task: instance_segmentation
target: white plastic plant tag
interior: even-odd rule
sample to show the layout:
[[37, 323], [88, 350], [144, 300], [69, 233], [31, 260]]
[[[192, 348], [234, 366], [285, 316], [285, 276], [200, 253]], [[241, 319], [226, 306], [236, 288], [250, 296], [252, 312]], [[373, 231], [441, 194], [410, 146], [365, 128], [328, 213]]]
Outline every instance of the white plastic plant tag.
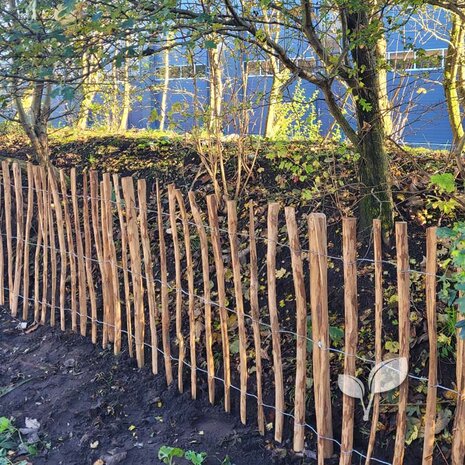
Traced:
[[406, 358], [402, 357], [403, 358], [390, 359], [377, 364], [370, 372], [368, 380], [368, 385], [371, 393], [375, 394], [389, 391], [399, 386], [406, 378], [408, 371], [408, 364]]
[[344, 394], [353, 398], [360, 399], [364, 412], [364, 421], [368, 421], [374, 395], [380, 393], [389, 391], [396, 388], [402, 384], [406, 378], [408, 373], [408, 363], [406, 357], [401, 357], [380, 362], [374, 366], [369, 375], [368, 380], [368, 385], [370, 393], [369, 402], [366, 408], [364, 402], [365, 389], [362, 381], [355, 377], [343, 374], [338, 376], [338, 384], [339, 388]]
[[338, 376], [338, 385], [340, 390], [345, 394], [351, 397], [360, 399], [363, 401], [365, 390], [363, 383], [358, 378], [348, 375], [343, 374]]

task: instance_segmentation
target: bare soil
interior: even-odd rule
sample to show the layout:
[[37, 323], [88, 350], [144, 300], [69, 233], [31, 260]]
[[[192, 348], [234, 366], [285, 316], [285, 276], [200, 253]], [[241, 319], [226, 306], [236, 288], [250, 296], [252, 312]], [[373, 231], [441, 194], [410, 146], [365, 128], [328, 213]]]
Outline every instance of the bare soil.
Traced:
[[[207, 453], [206, 465], [220, 465], [229, 456], [231, 465], [255, 465], [293, 462], [292, 458], [279, 459], [267, 450], [267, 443], [254, 428], [242, 426], [237, 416], [226, 414], [220, 405], [210, 406], [202, 387], [197, 401], [191, 400], [189, 391], [180, 395], [175, 386], [167, 387], [163, 376], [154, 377], [148, 369], [138, 369], [133, 361], [124, 353], [116, 357], [109, 351], [93, 345], [90, 340], [73, 333], [43, 326], [28, 334], [17, 328], [18, 322], [10, 317], [6, 308], [0, 311], [0, 388], [14, 388], [0, 397], [0, 416], [14, 417], [16, 425], [23, 426], [26, 417], [37, 419], [40, 423], [39, 437], [41, 441], [39, 455], [27, 459], [34, 465], [76, 465], [93, 464], [100, 459], [107, 464], [125, 464], [152, 465], [161, 463], [157, 457], [159, 448], [164, 444]], [[188, 463], [183, 459], [176, 459], [179, 464]]]

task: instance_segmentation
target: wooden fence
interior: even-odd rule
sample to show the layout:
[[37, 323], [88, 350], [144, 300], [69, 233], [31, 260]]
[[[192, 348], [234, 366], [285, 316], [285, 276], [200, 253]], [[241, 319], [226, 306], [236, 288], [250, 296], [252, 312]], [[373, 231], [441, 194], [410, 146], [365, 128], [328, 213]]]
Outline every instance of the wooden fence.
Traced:
[[[279, 243], [281, 206], [275, 202], [260, 210], [251, 203], [240, 218], [248, 217], [248, 224], [239, 228], [236, 202], [230, 199], [220, 214], [215, 196], [202, 197], [190, 191], [186, 197], [172, 184], [165, 190], [158, 184], [148, 192], [146, 180], [85, 171], [78, 179], [76, 171], [53, 173], [32, 165], [3, 162], [1, 168], [0, 303], [10, 305], [12, 316], [79, 332], [105, 347], [112, 343], [115, 355], [126, 349], [141, 368], [149, 361], [153, 373], [165, 376], [168, 385], [175, 382], [180, 392], [189, 389], [193, 398], [198, 398], [198, 386], [206, 374], [209, 402], [222, 402], [226, 412], [237, 410], [243, 424], [255, 420], [262, 435], [271, 424], [276, 442], [292, 437], [294, 451], [302, 452], [306, 444], [317, 444], [318, 465], [337, 453], [341, 464], [362, 463], [404, 464], [408, 396], [410, 375], [399, 388], [395, 444], [390, 461], [375, 457], [378, 419], [382, 405], [380, 395], [374, 395], [370, 434], [364, 447], [354, 447], [354, 415], [358, 405], [351, 396], [343, 395], [341, 426], [333, 415], [331, 354], [338, 353], [343, 359], [343, 374], [355, 377], [357, 367], [368, 361], [358, 356], [359, 317], [358, 312], [356, 220], [350, 217], [342, 220], [342, 252], [344, 299], [344, 349], [335, 350], [330, 344], [328, 265], [335, 258], [328, 255], [326, 217], [319, 213], [308, 214], [305, 232], [299, 226], [293, 206], [284, 208], [287, 241]], [[438, 381], [436, 313], [436, 228], [427, 230], [426, 248], [425, 297], [429, 346], [426, 406], [424, 417], [423, 464], [433, 464]], [[398, 305], [397, 310], [399, 356], [409, 358], [410, 341], [410, 278], [407, 224], [401, 221], [395, 226]], [[374, 361], [383, 361], [383, 258], [380, 222], [373, 222], [374, 257], [365, 260], [373, 265], [374, 307]], [[464, 343], [458, 338], [456, 384], [457, 404], [455, 411], [451, 459], [453, 465], [465, 463], [465, 385], [463, 365]], [[292, 319], [282, 317], [277, 280], [277, 250], [289, 250], [292, 270]], [[256, 232], [256, 216], [267, 212], [266, 235]], [[148, 209], [147, 198], [154, 195], [155, 210]], [[271, 385], [272, 402], [264, 402]], [[271, 338], [271, 358], [266, 356]]]

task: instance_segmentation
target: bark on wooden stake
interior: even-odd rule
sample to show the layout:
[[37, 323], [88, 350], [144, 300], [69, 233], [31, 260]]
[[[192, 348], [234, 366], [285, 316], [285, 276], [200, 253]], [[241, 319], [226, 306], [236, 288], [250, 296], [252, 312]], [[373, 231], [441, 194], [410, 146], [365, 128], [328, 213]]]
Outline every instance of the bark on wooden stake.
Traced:
[[258, 292], [259, 286], [257, 255], [254, 208], [253, 204], [250, 204], [249, 211], [249, 236], [250, 258], [250, 302], [254, 340], [255, 361], [256, 367], [255, 371], [257, 388], [257, 414], [258, 428], [261, 435], [265, 434], [265, 421], [263, 405], [262, 370], [261, 343], [260, 325], [259, 298]]
[[66, 250], [65, 228], [61, 202], [58, 190], [57, 182], [54, 174], [49, 167], [48, 177], [49, 175], [50, 189], [53, 199], [58, 235], [58, 240], [60, 251], [60, 283], [59, 287], [60, 299], [60, 327], [63, 332], [65, 330], [66, 322], [65, 314], [66, 290], [67, 255]]
[[[398, 296], [399, 326], [399, 356], [409, 359], [410, 327], [410, 297], [409, 293], [410, 289], [409, 264], [407, 222], [397, 222], [395, 227], [396, 235], [397, 265]], [[407, 413], [406, 413], [408, 398], [408, 377], [402, 384], [399, 389], [399, 395], [397, 419], [396, 425], [397, 427], [393, 461], [393, 465], [402, 465], [404, 460], [405, 442], [405, 438], [407, 423]]]
[[305, 436], [305, 417], [307, 370], [307, 360], [306, 356], [307, 348], [307, 307], [302, 255], [296, 218], [294, 207], [285, 207], [285, 214], [289, 240], [295, 294], [296, 308], [297, 339], [296, 358], [295, 392], [294, 421], [294, 428], [293, 447], [295, 452], [302, 452], [304, 448]]
[[[97, 171], [89, 171], [90, 189], [91, 214], [93, 237], [101, 277], [103, 282], [105, 275], [105, 265], [103, 253], [102, 236], [100, 214], [99, 181]], [[105, 310], [107, 303], [107, 298], [106, 291], [107, 287], [102, 285], [101, 289], [103, 310], [102, 318], [105, 322]], [[107, 342], [107, 331], [106, 326], [104, 324], [102, 334], [102, 345], [105, 349]]]
[[103, 330], [103, 338], [102, 343], [103, 347], [107, 347], [107, 343], [114, 341], [114, 327], [113, 310], [114, 298], [111, 259], [111, 252], [108, 239], [109, 235], [108, 200], [107, 201], [108, 190], [105, 186], [104, 179], [100, 183], [100, 191], [101, 197], [100, 202], [102, 242], [103, 263], [102, 288], [102, 292], [104, 296], [103, 319], [104, 323]]
[[213, 193], [212, 195], [207, 196], [207, 204], [209, 220], [209, 225], [211, 233], [211, 239], [214, 257], [218, 296], [218, 304], [219, 308], [222, 342], [224, 377], [224, 406], [226, 412], [230, 412], [230, 388], [231, 384], [230, 365], [230, 351], [228, 329], [228, 317], [226, 307], [225, 275], [220, 236], [219, 231], [218, 210], [216, 197]]
[[427, 400], [425, 418], [425, 427], [422, 465], [433, 465], [433, 455], [435, 439], [435, 432], [437, 392], [437, 384], [438, 380], [437, 373], [437, 327], [436, 304], [436, 296], [437, 250], [437, 239], [436, 234], [437, 228], [431, 227], [427, 229], [426, 244], [426, 304], [428, 328], [429, 350], [429, 363]]
[[56, 224], [54, 220], [52, 194], [50, 185], [50, 181], [48, 177], [49, 172], [47, 170], [47, 201], [49, 206], [48, 208], [50, 247], [51, 276], [51, 296], [50, 305], [51, 309], [50, 320], [50, 325], [55, 327], [56, 317], [56, 311], [58, 307], [56, 304], [57, 280], [57, 260], [56, 239], [55, 228]]
[[43, 226], [43, 257], [42, 280], [42, 296], [41, 319], [41, 324], [45, 324], [47, 315], [48, 297], [48, 273], [49, 251], [49, 216], [48, 212], [50, 207], [48, 199], [48, 195], [46, 173], [44, 168], [40, 166], [38, 171], [41, 182], [42, 190], [41, 189], [42, 199], [42, 220], [41, 222]]
[[157, 179], [156, 186], [157, 207], [159, 239], [160, 259], [161, 293], [162, 330], [162, 342], [163, 346], [166, 380], [168, 385], [172, 383], [173, 380], [171, 358], [170, 337], [170, 320], [168, 304], [168, 291], [167, 272], [166, 251], [166, 247], [164, 235], [164, 229], [163, 212], [161, 204], [161, 195]]
[[[456, 384], [458, 393], [457, 397], [455, 415], [452, 433], [451, 462], [452, 465], [463, 465], [465, 462], [465, 371], [463, 367], [463, 362], [465, 355], [465, 341], [461, 336], [462, 328], [457, 328], [456, 337]], [[459, 310], [457, 313], [457, 322], [463, 321], [465, 317]], [[463, 292], [461, 292], [459, 296], [463, 297]]]
[[13, 281], [13, 257], [12, 234], [11, 202], [11, 182], [9, 164], [5, 159], [2, 163], [2, 168], [4, 191], [5, 224], [6, 234], [7, 263], [8, 279], [8, 288], [9, 304], [12, 308], [14, 282]]
[[[358, 328], [357, 284], [356, 247], [356, 218], [343, 218], [343, 248], [344, 270], [344, 295], [345, 317], [345, 341], [344, 374], [347, 376], [355, 377], [356, 373], [356, 360], [355, 356], [357, 352]], [[343, 400], [342, 425], [341, 436], [341, 448], [340, 465], [350, 465], [352, 461], [354, 418], [354, 398], [344, 395]]]
[[208, 381], [209, 400], [212, 405], [215, 399], [215, 391], [214, 387], [215, 383], [214, 374], [214, 362], [212, 346], [212, 317], [210, 285], [208, 247], [208, 240], [200, 213], [195, 198], [194, 192], [190, 191], [188, 195], [193, 216], [196, 225], [200, 240], [203, 282], [204, 291], [203, 294], [205, 313], [205, 329]]
[[[34, 196], [33, 173], [33, 165], [29, 162], [27, 165], [27, 209], [24, 236], [24, 256], [23, 279], [23, 296], [24, 294], [22, 316], [23, 320], [28, 320], [29, 300], [30, 265], [30, 239], [34, 208]], [[0, 237], [0, 252], [3, 256], [3, 245]], [[0, 273], [3, 273], [3, 269], [0, 269]]]
[[88, 177], [86, 172], [84, 172], [82, 181], [83, 185], [83, 214], [84, 236], [84, 250], [85, 260], [86, 280], [88, 287], [89, 297], [91, 309], [91, 338], [93, 343], [97, 344], [97, 299], [93, 276], [92, 269], [92, 246], [91, 231], [89, 209], [89, 196]]
[[80, 222], [80, 212], [78, 200], [77, 185], [76, 174], [76, 170], [73, 166], [70, 173], [71, 189], [71, 195], [74, 220], [74, 229], [76, 241], [77, 264], [78, 268], [78, 286], [79, 294], [80, 332], [82, 336], [86, 336], [87, 324], [87, 289], [86, 276], [83, 245]]
[[126, 215], [128, 242], [130, 252], [132, 277], [134, 297], [134, 305], [135, 321], [134, 319], [136, 357], [139, 368], [144, 367], [144, 337], [145, 323], [143, 293], [143, 286], [141, 270], [141, 261], [140, 250], [139, 233], [137, 225], [137, 216], [136, 211], [134, 185], [132, 177], [124, 177], [122, 181], [123, 194], [126, 206]]
[[[0, 305], [5, 305], [5, 263], [3, 239], [5, 233], [3, 229], [3, 223], [4, 222], [0, 221], [0, 229], [1, 227], [0, 234]], [[2, 203], [2, 188], [5, 189], [2, 181], [2, 187], [0, 184], [0, 206]], [[5, 217], [5, 215], [1, 215], [0, 218]], [[29, 302], [25, 301], [28, 306]], [[32, 170], [32, 165], [30, 165], [30, 166]], [[33, 191], [33, 185], [31, 190]], [[24, 314], [24, 308], [23, 311]]]
[[40, 309], [39, 304], [40, 300], [39, 296], [40, 274], [40, 254], [42, 250], [43, 232], [42, 234], [43, 229], [41, 220], [42, 202], [42, 197], [40, 179], [37, 166], [33, 166], [34, 188], [36, 193], [38, 217], [38, 224], [37, 241], [34, 260], [34, 321], [39, 323], [40, 317]]
[[110, 310], [111, 315], [110, 319], [113, 329], [114, 353], [119, 355], [121, 348], [121, 305], [120, 296], [119, 275], [116, 254], [116, 249], [113, 234], [113, 216], [112, 193], [112, 187], [110, 174], [106, 173], [103, 176], [103, 183], [105, 195], [107, 230], [107, 241], [108, 252], [110, 281], [109, 279], [112, 307]]
[[[463, 465], [465, 461], [465, 381], [464, 377], [465, 370], [460, 370], [457, 374], [461, 378], [457, 377], [456, 384], [458, 388], [458, 394], [457, 398], [454, 422], [452, 433], [453, 439], [452, 438], [451, 457], [451, 465]], [[457, 334], [457, 360], [463, 360], [462, 356], [463, 356], [465, 350], [464, 345], [464, 340]]]
[[13, 163], [13, 172], [15, 196], [16, 216], [16, 246], [15, 269], [14, 279], [13, 296], [11, 310], [13, 317], [16, 317], [18, 312], [18, 304], [21, 285], [23, 262], [24, 238], [23, 236], [24, 232], [24, 222], [22, 184], [21, 171], [18, 163]]
[[182, 330], [182, 312], [183, 302], [181, 288], [182, 290], [182, 280], [181, 259], [176, 219], [176, 209], [175, 186], [171, 183], [168, 187], [169, 210], [171, 233], [173, 241], [175, 266], [176, 299], [176, 332], [179, 351], [178, 360], [178, 388], [180, 392], [183, 392], [183, 373], [185, 354], [185, 345]]
[[[375, 360], [378, 365], [382, 360], [382, 324], [383, 302], [383, 289], [382, 266], [382, 237], [381, 220], [375, 219], [373, 222], [373, 237], [374, 259], [375, 305]], [[380, 399], [379, 394], [375, 394], [373, 401], [370, 436], [366, 456], [365, 465], [369, 465], [374, 449], [379, 416]]]
[[329, 345], [328, 289], [327, 278], [327, 245], [326, 218], [324, 214], [312, 213], [308, 220], [310, 252], [310, 285], [312, 332], [312, 339], [316, 342], [312, 352], [313, 358], [314, 391], [316, 414], [316, 419], [318, 438], [318, 465], [324, 465], [324, 459], [331, 457], [333, 453], [333, 444], [331, 440], [333, 436], [329, 362], [329, 353], [327, 349]]
[[72, 228], [71, 218], [68, 205], [68, 199], [66, 181], [65, 175], [63, 170], [60, 170], [60, 180], [65, 224], [68, 248], [68, 255], [70, 267], [71, 287], [71, 326], [73, 331], [77, 331], [77, 302], [76, 297], [77, 285], [76, 265], [75, 252]]
[[228, 229], [232, 263], [235, 295], [235, 308], [237, 312], [237, 316], [239, 335], [240, 374], [240, 414], [242, 423], [246, 424], [247, 381], [248, 380], [247, 359], [247, 337], [245, 325], [241, 269], [239, 257], [239, 247], [237, 235], [237, 206], [234, 200], [227, 200], [228, 224]]
[[153, 273], [153, 261], [151, 253], [150, 242], [147, 218], [147, 192], [145, 179], [139, 179], [137, 184], [138, 190], [139, 214], [139, 219], [144, 260], [149, 310], [149, 320], [151, 336], [152, 374], [158, 374], [158, 342], [156, 322], [156, 305], [157, 307], [155, 288], [155, 283]]
[[131, 302], [132, 296], [131, 296], [129, 275], [128, 271], [129, 267], [128, 260], [128, 251], [127, 228], [122, 206], [120, 191], [120, 184], [118, 174], [113, 174], [113, 183], [121, 233], [121, 249], [122, 259], [123, 275], [125, 298], [126, 326], [127, 335], [128, 351], [131, 358], [134, 356], [133, 349], [134, 343], [133, 338], [131, 307]]
[[285, 411], [284, 396], [284, 386], [281, 353], [281, 343], [277, 304], [276, 289], [276, 248], [278, 236], [278, 231], [279, 211], [280, 207], [278, 203], [269, 203], [268, 208], [267, 229], [268, 233], [267, 238], [267, 273], [268, 295], [268, 305], [270, 316], [270, 321], [272, 334], [273, 362], [275, 389], [275, 441], [282, 442], [284, 418], [283, 412]]
[[188, 286], [188, 306], [189, 328], [190, 365], [191, 375], [191, 395], [193, 399], [196, 399], [197, 393], [197, 374], [196, 351], [196, 341], [194, 287], [194, 276], [192, 255], [189, 225], [187, 214], [183, 198], [179, 190], [175, 190], [176, 199], [180, 210], [183, 227], [184, 242], [186, 258], [186, 271]]

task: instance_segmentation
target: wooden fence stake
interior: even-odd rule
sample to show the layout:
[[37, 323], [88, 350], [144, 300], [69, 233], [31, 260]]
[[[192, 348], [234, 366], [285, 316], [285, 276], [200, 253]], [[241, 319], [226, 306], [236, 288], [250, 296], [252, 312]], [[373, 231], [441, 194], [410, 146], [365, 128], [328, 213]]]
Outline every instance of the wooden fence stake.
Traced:
[[[344, 295], [345, 317], [345, 338], [344, 375], [355, 377], [356, 373], [356, 360], [358, 332], [357, 277], [356, 252], [357, 243], [356, 238], [356, 218], [343, 218], [343, 248], [344, 270]], [[354, 418], [354, 398], [344, 395], [343, 400], [340, 465], [350, 465], [352, 461]]]
[[57, 278], [57, 255], [56, 244], [55, 225], [53, 211], [53, 203], [48, 170], [46, 172], [47, 187], [48, 217], [49, 224], [50, 246], [51, 277], [51, 293], [50, 310], [51, 308], [50, 317], [50, 325], [55, 327], [56, 317], [56, 311], [58, 307], [56, 304]]
[[45, 170], [41, 165], [38, 170], [38, 175], [40, 180], [42, 199], [42, 214], [43, 236], [43, 257], [42, 280], [42, 291], [41, 324], [45, 324], [47, 315], [48, 297], [48, 278], [49, 236], [48, 232], [49, 228], [49, 216], [48, 212], [50, 207], [48, 199], [47, 178]]
[[5, 219], [6, 236], [7, 256], [8, 284], [8, 292], [10, 309], [12, 307], [14, 283], [13, 280], [13, 256], [12, 237], [11, 198], [11, 181], [8, 161], [4, 160], [2, 163], [2, 169], [4, 189], [4, 197]]
[[[0, 221], [0, 277], [0, 305], [5, 305], [5, 267], [4, 246], [4, 242], [3, 237], [4, 239], [3, 223], [4, 222]], [[0, 184], [0, 206], [2, 201], [1, 196], [2, 187]], [[4, 183], [2, 181], [3, 189], [5, 189]], [[0, 219], [5, 216], [6, 215], [1, 215]], [[24, 309], [23, 312], [24, 315]]]
[[84, 238], [84, 247], [85, 263], [86, 279], [88, 287], [91, 310], [91, 337], [93, 344], [97, 344], [97, 299], [92, 270], [92, 247], [91, 232], [89, 208], [89, 198], [88, 176], [86, 172], [84, 172], [82, 181], [83, 185], [83, 216]]
[[37, 209], [38, 213], [37, 218], [37, 241], [34, 260], [34, 321], [38, 323], [40, 319], [39, 300], [40, 271], [40, 254], [42, 249], [43, 233], [43, 228], [41, 219], [42, 205], [42, 197], [39, 174], [38, 173], [38, 167], [34, 165], [33, 169], [34, 183], [37, 201]]
[[[58, 240], [60, 251], [60, 283], [59, 287], [60, 299], [60, 326], [62, 331], [65, 331], [66, 322], [65, 312], [66, 292], [66, 283], [67, 261], [66, 245], [65, 232], [65, 228], [60, 196], [59, 195], [56, 178], [51, 168], [49, 168], [48, 174], [51, 194], [53, 199], [58, 235]], [[25, 234], [28, 234], [27, 229]]]
[[267, 231], [267, 273], [268, 295], [268, 304], [272, 337], [273, 365], [274, 371], [275, 393], [275, 440], [280, 443], [282, 442], [285, 404], [284, 403], [284, 386], [281, 353], [281, 343], [276, 292], [276, 254], [278, 234], [279, 211], [280, 207], [278, 203], [270, 203], [268, 206]]
[[145, 323], [143, 293], [143, 286], [141, 270], [141, 261], [140, 250], [139, 233], [137, 225], [137, 219], [133, 178], [131, 177], [124, 177], [122, 181], [123, 194], [126, 206], [126, 218], [128, 243], [130, 252], [134, 299], [134, 305], [135, 321], [134, 319], [136, 357], [139, 368], [144, 367], [144, 349]]
[[[23, 320], [27, 320], [29, 311], [29, 292], [30, 270], [30, 236], [34, 210], [34, 196], [33, 173], [33, 165], [29, 162], [27, 165], [27, 208], [25, 228], [24, 235], [25, 239], [24, 244], [24, 256], [23, 279], [23, 293], [24, 295], [22, 316]], [[0, 238], [0, 244], [1, 254], [3, 254], [3, 244]], [[3, 273], [3, 268], [0, 272]]]
[[429, 364], [427, 400], [425, 418], [425, 429], [423, 447], [423, 465], [432, 465], [435, 437], [436, 408], [437, 394], [437, 329], [436, 304], [436, 284], [437, 262], [437, 228], [431, 227], [427, 229], [426, 242], [426, 303], [428, 327], [429, 351]]
[[156, 322], [156, 305], [157, 307], [155, 288], [155, 283], [153, 273], [153, 262], [151, 253], [150, 242], [147, 218], [147, 192], [145, 179], [139, 179], [137, 183], [138, 193], [139, 217], [140, 228], [145, 270], [146, 283], [149, 308], [149, 320], [151, 336], [151, 340], [152, 370], [153, 374], [158, 374], [158, 342]]
[[13, 172], [15, 196], [16, 216], [16, 250], [13, 295], [11, 310], [13, 317], [16, 317], [18, 312], [18, 303], [21, 283], [23, 264], [24, 236], [23, 238], [24, 230], [24, 225], [22, 184], [21, 171], [18, 163], [13, 163], [12, 167]]
[[228, 330], [228, 317], [226, 308], [225, 274], [219, 229], [218, 210], [216, 196], [212, 194], [207, 197], [207, 204], [212, 246], [215, 263], [215, 269], [217, 284], [219, 310], [222, 341], [222, 345], [224, 376], [224, 407], [226, 412], [230, 412], [230, 388], [231, 384], [230, 365], [230, 350]]
[[181, 254], [180, 256], [179, 242], [176, 219], [176, 210], [175, 187], [172, 183], [168, 187], [169, 211], [171, 232], [174, 250], [175, 270], [176, 296], [176, 333], [179, 350], [178, 363], [178, 390], [183, 393], [183, 373], [185, 354], [185, 345], [182, 330], [182, 304], [183, 300], [181, 291], [182, 287]]
[[[102, 239], [100, 212], [100, 208], [101, 198], [99, 198], [99, 182], [98, 173], [93, 170], [89, 172], [90, 188], [91, 212], [92, 228], [95, 248], [97, 256], [101, 279], [102, 307], [102, 318], [105, 323], [106, 316], [105, 311], [108, 299], [106, 294], [107, 288], [104, 284], [106, 270], [105, 266]], [[102, 331], [102, 347], [106, 348], [107, 342], [107, 328], [104, 323]]]
[[239, 337], [240, 373], [240, 412], [242, 424], [246, 424], [247, 381], [248, 380], [247, 359], [247, 337], [245, 325], [241, 269], [239, 257], [239, 247], [237, 233], [237, 206], [234, 200], [227, 200], [228, 226], [228, 230], [231, 254], [235, 295], [235, 306], [237, 314]]
[[188, 194], [189, 199], [194, 221], [196, 225], [200, 241], [204, 294], [203, 296], [205, 312], [205, 329], [208, 381], [209, 400], [212, 405], [215, 399], [215, 395], [214, 362], [212, 346], [212, 318], [210, 283], [208, 249], [208, 240], [200, 213], [195, 198], [194, 192], [190, 191]]
[[112, 196], [112, 187], [110, 174], [106, 173], [103, 176], [104, 195], [106, 208], [107, 234], [107, 241], [109, 265], [108, 269], [109, 273], [109, 289], [111, 293], [111, 298], [112, 306], [110, 310], [110, 321], [113, 326], [114, 353], [119, 354], [121, 350], [121, 307], [120, 294], [119, 275], [116, 254], [116, 250], [113, 235], [113, 219]]
[[[410, 327], [410, 297], [409, 292], [410, 286], [408, 245], [407, 222], [396, 222], [395, 228], [396, 234], [397, 266], [399, 325], [399, 356], [409, 359]], [[393, 460], [393, 465], [402, 465], [404, 460], [405, 444], [405, 438], [407, 423], [407, 416], [406, 412], [408, 399], [408, 377], [402, 384], [399, 389], [399, 395], [397, 419], [396, 426], [397, 426]]]
[[134, 356], [133, 349], [134, 344], [133, 339], [131, 305], [131, 300], [130, 283], [128, 269], [128, 248], [127, 229], [122, 207], [119, 178], [117, 174], [113, 174], [113, 183], [121, 233], [121, 249], [122, 259], [123, 275], [125, 298], [126, 322], [127, 339], [129, 356], [132, 358]]
[[191, 367], [191, 394], [193, 399], [196, 399], [197, 395], [197, 379], [196, 348], [195, 312], [194, 289], [194, 276], [192, 255], [189, 225], [187, 214], [183, 198], [179, 190], [175, 190], [176, 199], [180, 210], [183, 229], [186, 259], [186, 270], [188, 286], [188, 306], [189, 328], [190, 363]]
[[60, 179], [63, 208], [67, 239], [71, 281], [71, 325], [72, 331], [77, 331], [77, 306], [76, 295], [77, 287], [76, 264], [74, 244], [70, 212], [68, 206], [68, 198], [66, 180], [65, 174], [63, 170], [60, 170]]
[[[462, 328], [457, 328], [456, 333], [456, 384], [458, 393], [456, 403], [455, 416], [452, 431], [451, 465], [463, 465], [465, 461], [465, 370], [463, 366], [463, 362], [465, 355], [465, 341], [461, 336], [461, 332]], [[457, 314], [457, 322], [462, 322], [465, 318], [465, 317], [458, 309]], [[459, 296], [463, 297], [464, 293], [460, 291]]]
[[295, 388], [294, 425], [293, 450], [297, 452], [302, 452], [304, 448], [305, 434], [305, 426], [307, 367], [307, 360], [306, 356], [307, 348], [307, 307], [302, 255], [296, 218], [294, 207], [285, 207], [285, 214], [289, 240], [294, 286], [295, 291], [297, 335]]
[[110, 229], [109, 223], [110, 223], [108, 208], [109, 208], [109, 201], [108, 197], [109, 193], [107, 184], [109, 180], [103, 176], [100, 185], [100, 192], [101, 196], [100, 200], [102, 243], [103, 261], [102, 290], [104, 296], [103, 319], [104, 323], [103, 332], [103, 346], [106, 347], [108, 343], [114, 342], [115, 331], [113, 311], [114, 296], [111, 257], [111, 250], [109, 241]]
[[332, 407], [331, 400], [329, 358], [329, 328], [328, 305], [327, 262], [327, 248], [326, 215], [319, 213], [313, 213], [308, 217], [310, 260], [310, 285], [312, 332], [312, 338], [315, 342], [312, 353], [313, 359], [314, 391], [318, 440], [318, 465], [324, 465], [324, 459], [331, 457], [333, 453]]
[[161, 197], [158, 180], [157, 179], [156, 184], [157, 212], [158, 220], [160, 259], [161, 294], [162, 327], [162, 339], [166, 377], [167, 385], [171, 384], [173, 380], [171, 359], [170, 338], [170, 318], [168, 304], [168, 289], [167, 274], [166, 251], [166, 247], [164, 235], [164, 228], [163, 213], [161, 202]]
[[252, 319], [252, 323], [254, 338], [254, 346], [256, 370], [255, 369], [257, 388], [257, 414], [258, 428], [261, 435], [265, 434], [265, 420], [263, 406], [262, 370], [261, 344], [259, 300], [258, 291], [259, 287], [257, 255], [254, 206], [250, 202], [249, 211], [249, 236], [250, 258], [250, 303]]
[[87, 289], [83, 245], [80, 222], [80, 213], [78, 199], [76, 174], [76, 170], [73, 166], [70, 173], [72, 206], [74, 215], [74, 230], [76, 241], [77, 264], [78, 268], [78, 286], [79, 294], [80, 332], [82, 336], [86, 336], [87, 324]]
[[[376, 365], [382, 361], [382, 325], [383, 303], [383, 289], [382, 266], [382, 237], [381, 220], [375, 219], [373, 222], [373, 237], [374, 259], [374, 273], [375, 295], [375, 359]], [[373, 402], [370, 436], [366, 456], [365, 465], [369, 465], [370, 463], [374, 448], [379, 417], [380, 399], [379, 393], [374, 395]]]

